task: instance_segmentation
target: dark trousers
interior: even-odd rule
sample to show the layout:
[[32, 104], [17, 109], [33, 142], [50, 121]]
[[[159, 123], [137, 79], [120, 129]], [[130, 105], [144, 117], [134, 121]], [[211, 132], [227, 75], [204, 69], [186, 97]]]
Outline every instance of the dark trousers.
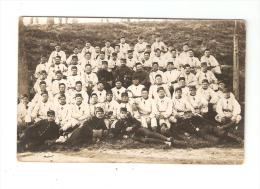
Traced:
[[146, 128], [141, 127], [137, 129], [135, 133], [134, 139], [145, 143], [153, 143], [164, 144], [165, 140], [166, 142], [168, 138], [156, 132], [154, 132]]
[[91, 128], [87, 127], [83, 127], [85, 126], [77, 128], [72, 132], [72, 133], [70, 137], [67, 139], [66, 144], [71, 145], [75, 145], [84, 143], [88, 143], [92, 141], [93, 136], [93, 132]]

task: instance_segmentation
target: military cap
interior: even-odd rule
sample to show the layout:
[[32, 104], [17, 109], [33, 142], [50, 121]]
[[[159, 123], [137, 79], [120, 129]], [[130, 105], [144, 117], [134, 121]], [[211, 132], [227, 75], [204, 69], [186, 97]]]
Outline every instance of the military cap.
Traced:
[[48, 110], [47, 112], [47, 116], [55, 116], [55, 111], [51, 110]]

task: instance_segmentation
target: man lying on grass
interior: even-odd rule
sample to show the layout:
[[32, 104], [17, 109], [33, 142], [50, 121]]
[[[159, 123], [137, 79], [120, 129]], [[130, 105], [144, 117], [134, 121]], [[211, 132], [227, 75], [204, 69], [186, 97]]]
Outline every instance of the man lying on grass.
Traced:
[[111, 128], [111, 132], [109, 133], [114, 136], [112, 137], [119, 138], [127, 138], [131, 137], [135, 140], [146, 143], [151, 143], [164, 144], [168, 146], [172, 146], [176, 141], [171, 137], [167, 137], [156, 132], [152, 131], [147, 128], [141, 126], [141, 122], [136, 119], [130, 115], [127, 111], [127, 108], [122, 107], [121, 109], [120, 107], [120, 117], [118, 121], [116, 123], [114, 128]]

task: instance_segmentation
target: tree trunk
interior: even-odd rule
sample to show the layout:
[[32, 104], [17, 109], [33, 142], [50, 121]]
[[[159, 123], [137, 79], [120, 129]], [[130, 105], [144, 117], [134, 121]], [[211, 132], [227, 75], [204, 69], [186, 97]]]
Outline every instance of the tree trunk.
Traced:
[[65, 20], [65, 24], [68, 24], [68, 18], [66, 16]]
[[62, 18], [60, 17], [59, 16], [58, 21], [59, 23], [57, 24], [62, 25]]
[[54, 17], [48, 17], [47, 20], [47, 25], [50, 26], [54, 25]]

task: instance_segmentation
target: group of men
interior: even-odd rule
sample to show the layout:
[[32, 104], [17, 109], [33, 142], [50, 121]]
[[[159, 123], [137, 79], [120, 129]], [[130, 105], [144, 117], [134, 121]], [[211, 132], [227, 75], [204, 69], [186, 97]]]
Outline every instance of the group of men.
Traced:
[[[218, 137], [228, 137], [241, 142], [240, 138], [231, 134], [228, 129], [237, 126], [241, 119], [241, 107], [224, 82], [219, 80], [222, 76], [221, 67], [215, 57], [211, 54], [210, 49], [205, 49], [203, 56], [199, 59], [195, 57], [193, 51], [188, 44], [183, 44], [183, 51], [179, 52], [171, 46], [166, 46], [159, 36], [156, 37], [155, 42], [151, 45], [145, 42], [141, 35], [135, 45], [126, 43], [125, 37], [120, 37], [120, 43], [112, 47], [108, 40], [103, 48], [93, 47], [88, 41], [80, 52], [78, 48], [74, 49], [72, 54], [68, 57], [58, 44], [49, 57], [42, 56], [40, 62], [37, 66], [34, 74], [36, 81], [33, 87], [35, 94], [30, 102], [27, 95], [20, 96], [18, 107], [18, 125], [26, 128], [22, 138], [32, 138], [33, 128], [41, 128], [47, 130], [44, 126], [47, 119], [59, 127], [59, 132], [54, 137], [57, 143], [76, 143], [94, 138], [100, 139], [106, 136], [117, 136], [126, 137], [133, 136], [141, 141], [148, 142], [156, 142], [168, 144], [174, 141], [173, 137], [176, 130], [182, 130], [187, 134], [195, 133], [204, 138], [210, 133]], [[39, 142], [39, 136], [34, 139]]]

